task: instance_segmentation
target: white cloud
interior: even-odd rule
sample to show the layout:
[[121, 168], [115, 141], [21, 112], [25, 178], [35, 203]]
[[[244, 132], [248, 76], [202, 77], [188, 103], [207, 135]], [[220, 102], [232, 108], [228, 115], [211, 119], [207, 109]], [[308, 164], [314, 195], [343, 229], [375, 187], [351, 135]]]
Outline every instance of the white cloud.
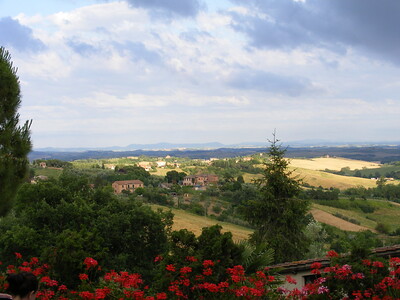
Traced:
[[[100, 146], [114, 144], [124, 145], [131, 143], [131, 139], [140, 138], [142, 142], [176, 141], [205, 142], [209, 141], [238, 142], [264, 139], [274, 128], [283, 133], [282, 138], [292, 139], [334, 137], [340, 136], [335, 131], [355, 139], [365, 125], [365, 136], [373, 139], [380, 136], [370, 126], [374, 124], [388, 136], [396, 136], [399, 125], [396, 116], [400, 112], [398, 99], [399, 75], [398, 66], [366, 56], [359, 57], [359, 52], [350, 47], [346, 49], [346, 54], [316, 45], [286, 49], [248, 46], [248, 36], [232, 27], [236, 14], [248, 18], [267, 18], [263, 11], [225, 3], [220, 11], [214, 2], [212, 11], [200, 10], [190, 18], [156, 19], [149, 8], [132, 7], [125, 1], [112, 1], [47, 15], [30, 15], [22, 13], [17, 16], [19, 23], [31, 29], [33, 37], [42, 41], [46, 49], [37, 53], [13, 52], [13, 60], [19, 68], [23, 94], [21, 117], [33, 120], [34, 145], [53, 146], [55, 142], [67, 146], [79, 146], [87, 141]], [[114, 132], [124, 133], [119, 138]], [[57, 133], [65, 138], [55, 138]], [[293, 87], [292, 93], [287, 89]]]

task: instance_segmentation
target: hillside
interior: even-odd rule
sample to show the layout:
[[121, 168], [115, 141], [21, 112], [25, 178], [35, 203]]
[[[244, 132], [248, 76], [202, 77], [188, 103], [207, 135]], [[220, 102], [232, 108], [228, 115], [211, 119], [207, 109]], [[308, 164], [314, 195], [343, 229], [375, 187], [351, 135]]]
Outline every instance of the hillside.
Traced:
[[[376, 188], [376, 180], [358, 177], [339, 175], [323, 171], [326, 169], [338, 171], [346, 167], [350, 170], [375, 170], [385, 166], [372, 162], [336, 157], [319, 157], [310, 159], [298, 158], [290, 159], [290, 165], [289, 170], [293, 171], [293, 175], [303, 180], [304, 183], [314, 187], [337, 188], [343, 191], [349, 188], [362, 186], [366, 188]], [[320, 204], [313, 204], [311, 212], [318, 221], [349, 231], [374, 230], [379, 222], [387, 223], [391, 230], [396, 230], [400, 225], [397, 220], [400, 210], [393, 209], [393, 205], [389, 208], [379, 208], [372, 214], [366, 214], [356, 210], [337, 208]], [[182, 210], [172, 209], [175, 216], [173, 229], [177, 230], [185, 228], [199, 235], [203, 227], [221, 223], [225, 231], [231, 231], [235, 239], [239, 240], [247, 238], [252, 231], [250, 229], [193, 214]], [[81, 160], [72, 162], [74, 167], [85, 171], [87, 175], [102, 174], [113, 174], [112, 170], [102, 170], [101, 166], [106, 164], [121, 165], [135, 165], [140, 161], [150, 161], [154, 166], [156, 161], [163, 158], [136, 157], [134, 158], [116, 158], [104, 160]], [[223, 176], [224, 168], [219, 171], [215, 167], [211, 167], [202, 161], [185, 158], [177, 158], [172, 157], [165, 159], [170, 164], [177, 161], [181, 167], [173, 169], [179, 172], [191, 172], [192, 168], [196, 172], [220, 172], [220, 180]], [[58, 177], [61, 171], [48, 169], [35, 168], [36, 175], [42, 174], [51, 177]], [[168, 171], [172, 171], [171, 165], [167, 168], [153, 168], [149, 174], [164, 177]], [[254, 179], [259, 178], [261, 174], [242, 173], [245, 181], [250, 182]], [[359, 224], [352, 223], [339, 218], [333, 214], [340, 214], [348, 218], [357, 220]], [[398, 180], [390, 183], [398, 184]], [[254, 167], [262, 167], [261, 164]], [[151, 205], [155, 208], [160, 206]]]
[[319, 206], [314, 205], [310, 212], [313, 216], [316, 221], [339, 228], [339, 229], [347, 231], [358, 231], [371, 230], [370, 228], [363, 226], [358, 225], [342, 219], [337, 217], [332, 214], [325, 211], [321, 209], [315, 208]]
[[381, 164], [365, 161], [349, 159], [338, 157], [316, 157], [318, 158], [304, 159], [294, 158], [289, 160], [291, 167], [298, 168], [314, 170], [322, 170], [322, 171], [326, 169], [338, 171], [345, 167], [349, 167], [350, 170], [361, 169], [380, 168]]
[[203, 227], [214, 226], [212, 225], [218, 224], [222, 226], [222, 232], [231, 232], [233, 236], [233, 239], [238, 241], [240, 240], [247, 239], [249, 235], [253, 232], [251, 229], [244, 227], [236, 225], [230, 223], [222, 222], [206, 217], [201, 216], [190, 213], [186, 211], [152, 204], [151, 206], [154, 210], [160, 208], [164, 210], [171, 210], [174, 215], [174, 219], [173, 230], [187, 229], [187, 230], [191, 231], [197, 235], [200, 235]]
[[[339, 214], [346, 218], [354, 220], [362, 227], [368, 228], [369, 230], [374, 231], [379, 222], [383, 224], [391, 231], [397, 230], [400, 226], [400, 206], [399, 204], [383, 200], [357, 200], [362, 202], [366, 205], [373, 207], [375, 211], [368, 213], [364, 212], [353, 205], [357, 202], [342, 199], [334, 203], [338, 207], [328, 206], [330, 201], [326, 201], [326, 205], [320, 205], [325, 201], [320, 201], [319, 204], [313, 204], [313, 208], [328, 213], [332, 215]], [[327, 220], [323, 218], [321, 213], [321, 217], [319, 221], [329, 224]], [[340, 206], [336, 204], [339, 202]], [[342, 221], [341, 224], [345, 224]], [[354, 230], [357, 227], [353, 227]]]
[[295, 168], [291, 167], [295, 176], [299, 176], [303, 181], [303, 182], [315, 187], [321, 186], [324, 188], [329, 188], [331, 187], [341, 189], [341, 190], [353, 187], [362, 186], [368, 188], [372, 187], [376, 187], [376, 180], [347, 176], [338, 175], [325, 172], [321, 171], [312, 170], [303, 168]]
[[[124, 151], [108, 151], [104, 150], [75, 152], [71, 150], [63, 152], [56, 151], [55, 149], [48, 149], [45, 151], [32, 151], [29, 155], [29, 159], [32, 160], [44, 158], [49, 159], [59, 159], [69, 161], [81, 159], [101, 159], [132, 156], [139, 156], [143, 155], [157, 157], [164, 157], [168, 155], [175, 157], [198, 159], [209, 159], [210, 157], [223, 158], [230, 157], [247, 156], [266, 151], [266, 147], [250, 148], [228, 148], [223, 148], [208, 150], [183, 149], [181, 150], [146, 150]], [[345, 157], [351, 159], [355, 159], [373, 162], [379, 161], [382, 163], [396, 161], [400, 161], [400, 153], [399, 155], [400, 146], [366, 146], [354, 147], [348, 146], [338, 147], [288, 147], [286, 155], [291, 158], [296, 158], [301, 157], [310, 158], [319, 157], [327, 155], [338, 157]]]
[[[303, 168], [298, 168], [290, 167], [289, 169], [293, 171], [293, 175], [303, 180], [304, 183], [317, 187], [330, 188], [330, 187], [337, 188], [341, 190], [354, 187], [361, 186], [368, 188], [372, 187], [376, 187], [376, 181], [370, 179], [355, 177], [339, 175], [334, 174], [322, 171], [315, 170]], [[260, 177], [260, 175], [256, 174], [247, 174], [247, 172], [244, 176], [245, 181], [249, 182]]]

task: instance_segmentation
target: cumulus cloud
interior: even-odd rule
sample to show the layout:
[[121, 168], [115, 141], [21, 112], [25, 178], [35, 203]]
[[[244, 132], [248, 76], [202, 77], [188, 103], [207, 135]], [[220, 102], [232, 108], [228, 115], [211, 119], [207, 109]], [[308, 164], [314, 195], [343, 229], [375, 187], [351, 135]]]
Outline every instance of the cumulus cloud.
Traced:
[[328, 1], [312, 0], [303, 1], [283, 0], [266, 0], [262, 1], [254, 0], [232, 0], [248, 9], [246, 10], [237, 10], [230, 12], [233, 19], [232, 25], [235, 30], [245, 33], [250, 39], [252, 46], [260, 48], [277, 49], [285, 49], [289, 50], [301, 47], [314, 47], [325, 48], [338, 53], [345, 54], [348, 49], [353, 48], [360, 50], [367, 54], [399, 64], [400, 60], [397, 50], [400, 46], [400, 37], [397, 31], [400, 26], [400, 2], [396, 0], [386, 0], [378, 1], [374, 0], [352, 1], [332, 0]]
[[5, 17], [0, 19], [0, 44], [2, 45], [9, 46], [22, 51], [34, 51], [34, 52], [42, 50], [46, 47], [43, 42], [33, 36], [32, 31], [30, 28], [19, 23], [19, 21], [14, 19], [10, 17]]
[[199, 0], [145, 0], [126, 0], [134, 7], [139, 7], [147, 9], [151, 11], [154, 16], [171, 18], [175, 16], [184, 17], [193, 17], [197, 15], [204, 6]]
[[79, 54], [86, 57], [98, 52], [100, 50], [98, 50], [92, 45], [85, 42], [82, 42], [78, 40], [74, 39], [71, 39], [66, 42], [66, 43], [69, 47], [73, 49], [73, 51], [74, 51]]
[[231, 87], [238, 89], [249, 90], [257, 90], [267, 92], [273, 94], [279, 94], [288, 95], [293, 97], [302, 95], [308, 91], [312, 90], [312, 85], [310, 81], [305, 78], [281, 75], [258, 70], [244, 69], [245, 70], [237, 71], [230, 75], [226, 83]]
[[150, 50], [142, 43], [140, 42], [135, 42], [131, 41], [122, 46], [120, 44], [121, 49], [125, 48], [131, 53], [134, 60], [143, 60], [151, 64], [158, 64], [162, 61], [161, 57], [156, 51]]

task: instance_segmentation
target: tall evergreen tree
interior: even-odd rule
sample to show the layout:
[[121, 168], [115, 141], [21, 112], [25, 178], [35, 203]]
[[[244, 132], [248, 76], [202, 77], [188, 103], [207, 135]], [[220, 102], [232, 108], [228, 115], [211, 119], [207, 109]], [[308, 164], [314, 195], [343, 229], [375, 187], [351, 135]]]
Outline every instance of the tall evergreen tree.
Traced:
[[27, 156], [31, 149], [30, 132], [30, 121], [26, 121], [24, 125], [19, 126], [19, 115], [17, 111], [21, 104], [21, 100], [19, 80], [17, 74], [17, 69], [13, 66], [9, 52], [0, 46], [0, 216], [4, 215], [9, 211], [18, 188], [27, 174], [28, 161]]
[[301, 259], [307, 251], [308, 246], [308, 242], [304, 231], [309, 221], [307, 215], [309, 209], [309, 205], [308, 201], [296, 198], [301, 190], [300, 181], [293, 176], [292, 171], [288, 171], [288, 162], [284, 157], [286, 150], [282, 148], [274, 133], [268, 153], [269, 159], [264, 164], [263, 176], [256, 181], [260, 195], [257, 199], [251, 200], [247, 202], [244, 209], [245, 217], [256, 229], [252, 237], [252, 241], [256, 244], [267, 243], [275, 252], [275, 262], [281, 262]]

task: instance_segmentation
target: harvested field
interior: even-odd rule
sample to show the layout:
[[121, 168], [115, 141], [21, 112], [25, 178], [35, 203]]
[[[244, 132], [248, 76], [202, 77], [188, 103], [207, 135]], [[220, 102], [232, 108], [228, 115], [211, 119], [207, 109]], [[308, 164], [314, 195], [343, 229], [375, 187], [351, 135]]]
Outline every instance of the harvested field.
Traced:
[[218, 224], [222, 226], [222, 232], [231, 232], [234, 240], [240, 240], [247, 239], [253, 231], [251, 229], [229, 223], [217, 221], [210, 218], [197, 215], [181, 210], [171, 208], [157, 205], [151, 205], [152, 208], [155, 209], [159, 208], [172, 211], [174, 215], [174, 219], [173, 230], [186, 229], [193, 232], [196, 236], [200, 235], [203, 227], [214, 226], [212, 225]]
[[371, 230], [369, 228], [355, 224], [352, 223], [344, 220], [324, 211], [317, 209], [314, 208], [310, 211], [314, 218], [316, 220], [319, 222], [334, 226], [342, 230], [349, 231], [356, 231], [356, 232], [360, 231]]
[[379, 168], [381, 165], [377, 163], [369, 162], [365, 161], [348, 159], [344, 158], [331, 158], [319, 157], [321, 158], [303, 159], [290, 159], [290, 166], [296, 168], [301, 168], [313, 170], [324, 170], [326, 169], [338, 171], [345, 167], [349, 167], [351, 170], [367, 168]]
[[353, 187], [362, 186], [367, 188], [372, 187], [376, 187], [376, 180], [374, 180], [363, 178], [347, 176], [343, 176], [325, 172], [314, 170], [299, 168], [291, 168], [293, 171], [293, 175], [298, 175], [298, 178], [301, 178], [304, 182], [309, 184], [312, 186], [321, 186], [324, 188], [328, 188], [332, 187], [340, 189], [345, 189]]
[[[372, 187], [376, 187], [376, 181], [374, 180], [363, 178], [347, 176], [343, 176], [325, 172], [321, 171], [299, 168], [290, 167], [290, 170], [292, 170], [294, 176], [298, 176], [298, 178], [303, 180], [303, 182], [316, 187], [321, 186], [324, 188], [328, 188], [332, 187], [340, 189], [345, 189], [353, 187], [362, 186], [367, 188]], [[262, 176], [259, 174], [251, 174], [245, 173], [244, 176], [245, 182], [250, 182], [254, 179], [260, 178]]]

